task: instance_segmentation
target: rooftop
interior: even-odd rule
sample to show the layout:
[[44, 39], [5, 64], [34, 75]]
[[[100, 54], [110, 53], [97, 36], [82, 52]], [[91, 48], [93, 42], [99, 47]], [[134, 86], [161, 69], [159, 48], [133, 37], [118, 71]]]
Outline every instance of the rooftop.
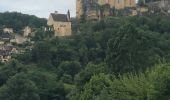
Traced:
[[51, 13], [51, 15], [54, 21], [69, 22], [70, 20], [68, 18], [67, 14], [59, 14]]

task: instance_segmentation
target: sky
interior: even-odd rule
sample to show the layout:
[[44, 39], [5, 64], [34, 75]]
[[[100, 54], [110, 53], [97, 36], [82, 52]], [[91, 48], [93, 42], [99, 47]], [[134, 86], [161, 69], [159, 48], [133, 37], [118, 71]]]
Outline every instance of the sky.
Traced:
[[55, 11], [58, 11], [58, 13], [63, 13], [61, 14], [67, 13], [67, 12], [69, 8], [72, 17], [74, 17], [76, 12], [76, 1], [74, 0], [0, 0], [0, 12], [4, 12], [8, 11], [11, 12], [15, 11], [20, 12], [25, 14], [36, 15], [38, 17], [44, 18], [48, 18], [49, 14]]

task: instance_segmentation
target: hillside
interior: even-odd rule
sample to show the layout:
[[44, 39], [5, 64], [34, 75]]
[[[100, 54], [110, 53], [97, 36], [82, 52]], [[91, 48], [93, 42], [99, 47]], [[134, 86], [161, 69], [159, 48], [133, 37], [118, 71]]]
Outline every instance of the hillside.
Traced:
[[16, 12], [6, 12], [4, 13], [0, 13], [0, 26], [1, 28], [6, 27], [12, 28], [16, 31], [20, 31], [21, 30], [25, 27], [28, 26], [35, 28], [40, 28], [38, 27], [46, 26], [47, 20], [45, 19], [36, 17], [36, 16], [24, 14]]
[[49, 33], [39, 30], [33, 39], [35, 42], [32, 49], [25, 52], [19, 55], [15, 55], [11, 61], [7, 63], [2, 63], [0, 66], [0, 100], [166, 100], [170, 99], [170, 64], [170, 17], [155, 16], [151, 17], [143, 16], [130, 16], [128, 17], [109, 17], [99, 21], [78, 21], [72, 18], [73, 30], [74, 34], [69, 37], [55, 37]]

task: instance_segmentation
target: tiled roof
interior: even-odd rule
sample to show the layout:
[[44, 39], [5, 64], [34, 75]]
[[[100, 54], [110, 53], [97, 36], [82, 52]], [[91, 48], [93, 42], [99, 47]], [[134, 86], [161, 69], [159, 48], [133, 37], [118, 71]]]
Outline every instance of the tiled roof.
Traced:
[[12, 39], [14, 37], [9, 33], [0, 33], [0, 38], [3, 38], [1, 39], [6, 38]]
[[51, 15], [54, 21], [69, 22], [70, 20], [68, 18], [66, 14], [59, 14], [51, 13]]
[[6, 56], [10, 55], [10, 52], [6, 50], [0, 50], [0, 56]]
[[17, 48], [14, 46], [4, 46], [4, 49], [8, 51], [12, 51], [13, 48]]

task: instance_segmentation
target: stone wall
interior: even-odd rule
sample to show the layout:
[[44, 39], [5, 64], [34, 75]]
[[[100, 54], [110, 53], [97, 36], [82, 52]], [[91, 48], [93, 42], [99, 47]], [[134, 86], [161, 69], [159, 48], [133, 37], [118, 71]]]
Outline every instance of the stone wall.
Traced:
[[72, 34], [71, 23], [72, 22], [64, 22], [54, 21], [51, 15], [50, 16], [47, 23], [48, 26], [53, 26], [55, 34], [53, 35], [58, 36], [70, 36]]
[[[113, 9], [118, 10], [122, 10], [126, 8], [135, 8], [136, 6], [136, 0], [93, 0], [93, 2], [92, 2], [88, 0], [83, 0], [85, 1], [79, 0], [77, 0], [76, 8], [77, 12], [76, 12], [78, 20], [83, 14], [87, 17], [86, 18], [90, 19], [90, 18], [94, 19], [95, 18], [101, 18], [99, 17], [104, 16], [114, 15], [113, 13], [115, 12], [110, 12], [112, 8]], [[109, 6], [109, 10], [106, 6], [107, 10], [105, 8], [103, 12], [101, 11], [100, 6], [105, 6], [103, 5], [107, 5]], [[104, 14], [102, 15], [99, 14]], [[97, 3], [97, 7], [96, 5]]]
[[55, 32], [55, 36], [70, 36], [72, 32], [71, 31], [71, 22], [54, 22], [54, 27], [53, 25]]
[[76, 13], [78, 20], [81, 16], [82, 14], [83, 16], [83, 10], [82, 1], [81, 0], [77, 0], [76, 3]]

